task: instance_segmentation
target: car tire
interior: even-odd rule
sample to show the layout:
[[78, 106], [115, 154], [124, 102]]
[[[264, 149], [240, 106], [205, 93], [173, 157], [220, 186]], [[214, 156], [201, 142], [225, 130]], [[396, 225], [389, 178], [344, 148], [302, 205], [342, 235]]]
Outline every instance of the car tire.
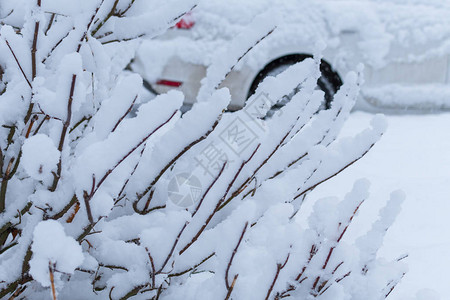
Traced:
[[[289, 67], [308, 58], [312, 58], [312, 55], [297, 54], [293, 54], [276, 59], [267, 65], [255, 78], [249, 90], [247, 99], [254, 94], [260, 83], [268, 76], [275, 76], [281, 73]], [[320, 70], [322, 75], [317, 82], [317, 88], [325, 92], [324, 101], [320, 109], [329, 109], [335, 93], [337, 92], [342, 85], [342, 82], [339, 76], [332, 68], [330, 64], [323, 60], [321, 61]], [[295, 91], [290, 95], [286, 95], [282, 101], [271, 109], [273, 110], [278, 110], [288, 102], [297, 91]]]

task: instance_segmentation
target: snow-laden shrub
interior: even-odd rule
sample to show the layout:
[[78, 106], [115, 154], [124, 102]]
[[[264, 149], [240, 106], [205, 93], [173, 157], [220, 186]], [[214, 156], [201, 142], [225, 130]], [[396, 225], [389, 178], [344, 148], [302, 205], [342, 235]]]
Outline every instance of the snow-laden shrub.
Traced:
[[[133, 55], [137, 40], [143, 36], [152, 37], [163, 32], [194, 6], [196, 1], [168, 1], [158, 6], [144, 0], [89, 0], [77, 1], [47, 0], [28, 1], [2, 0], [0, 40], [0, 177], [0, 298], [43, 299], [58, 296], [62, 299], [285, 299], [383, 299], [389, 295], [405, 272], [398, 263], [379, 260], [376, 255], [386, 231], [395, 218], [403, 196], [395, 192], [371, 230], [354, 244], [343, 242], [344, 235], [368, 195], [368, 182], [360, 180], [342, 202], [334, 198], [318, 200], [305, 228], [295, 218], [310, 191], [359, 160], [383, 134], [386, 125], [381, 117], [375, 117], [370, 127], [351, 139], [335, 140], [357, 97], [360, 77], [351, 73], [334, 99], [332, 109], [316, 114], [324, 95], [314, 88], [319, 76], [319, 58], [308, 60], [264, 81], [242, 111], [224, 114], [230, 99], [228, 91], [217, 87], [242, 54], [238, 47], [250, 48], [273, 29], [270, 23], [256, 19], [251, 28], [221, 53], [222, 57], [210, 69], [201, 89], [200, 102], [182, 116], [179, 110], [184, 98], [180, 92], [171, 92], [141, 105], [133, 118], [128, 114], [140, 100], [141, 78], [124, 70]], [[264, 118], [272, 105], [294, 90], [298, 92], [287, 105], [270, 118]]]

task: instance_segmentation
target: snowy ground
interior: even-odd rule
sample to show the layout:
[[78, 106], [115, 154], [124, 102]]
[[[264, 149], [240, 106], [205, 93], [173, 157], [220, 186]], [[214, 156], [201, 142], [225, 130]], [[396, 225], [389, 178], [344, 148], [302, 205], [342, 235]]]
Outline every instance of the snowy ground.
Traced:
[[[402, 188], [407, 195], [407, 199], [397, 220], [386, 236], [385, 244], [380, 253], [381, 256], [392, 259], [408, 253], [409, 272], [389, 299], [396, 300], [405, 300], [415, 295], [417, 291], [428, 288], [436, 291], [442, 300], [449, 299], [450, 289], [447, 275], [450, 269], [450, 217], [450, 129], [450, 113], [429, 115], [405, 115], [387, 116], [390, 125], [386, 134], [367, 156], [336, 178], [322, 186], [311, 194], [313, 198], [324, 196], [343, 195], [350, 190], [354, 180], [364, 177], [372, 181], [371, 197], [365, 204], [357, 220], [353, 225], [348, 237], [353, 238], [363, 233], [375, 218], [378, 210], [387, 200], [391, 191]], [[361, 112], [354, 112], [348, 121], [343, 131], [343, 135], [352, 135], [367, 126], [373, 115]], [[433, 299], [430, 293], [424, 293], [421, 299]]]

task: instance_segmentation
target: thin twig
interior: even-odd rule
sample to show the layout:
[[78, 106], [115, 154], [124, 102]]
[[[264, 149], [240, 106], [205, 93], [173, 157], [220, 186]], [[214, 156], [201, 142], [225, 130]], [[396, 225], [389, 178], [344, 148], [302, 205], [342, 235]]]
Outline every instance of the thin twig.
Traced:
[[271, 286], [270, 286], [266, 296], [265, 300], [268, 300], [274, 288], [279, 276], [281, 271], [286, 265], [287, 264], [290, 257], [290, 253], [289, 253], [284, 263], [282, 264], [278, 263], [277, 266], [277, 270], [276, 272], [273, 280]]
[[[136, 171], [141, 161], [141, 159], [140, 158], [136, 163], [130, 175], [126, 180], [122, 186], [122, 187], [119, 193], [115, 199], [115, 203], [113, 204], [117, 205], [118, 202], [123, 198], [122, 195], [124, 192], [131, 178], [132, 178]], [[144, 144], [140, 153], [140, 156], [138, 157], [142, 158], [144, 152], [146, 148], [146, 144]]]
[[[184, 253], [192, 244], [194, 244], [206, 228], [211, 220], [220, 209], [220, 208], [223, 204], [230, 190], [239, 176], [242, 170], [247, 163], [250, 162], [258, 150], [261, 144], [258, 144], [258, 145], [255, 149], [251, 155], [247, 160], [243, 162], [238, 170], [235, 174], [232, 180], [229, 184], [224, 194], [217, 204], [216, 206], [205, 222], [197, 233], [189, 243], [180, 251], [180, 255]], [[226, 161], [222, 169], [224, 168], [227, 163]]]
[[155, 281], [156, 271], [153, 258], [148, 248], [149, 247], [145, 247], [145, 249], [148, 255], [150, 263], [151, 263], [151, 268], [152, 272], [151, 274], [152, 284], [152, 288], [156, 287], [155, 286]]
[[[61, 154], [62, 153], [67, 132], [71, 122], [72, 114], [72, 106], [76, 83], [77, 79], [77, 75], [73, 73], [71, 83], [70, 92], [67, 105], [67, 113], [65, 122], [63, 122], [63, 126], [59, 141], [58, 150]], [[56, 189], [61, 176], [62, 168], [62, 154], [57, 165], [57, 171], [55, 175], [54, 174], [54, 178], [51, 188], [50, 186], [50, 191], [54, 192]]]
[[170, 122], [175, 116], [178, 111], [179, 110], [175, 110], [173, 114], [164, 122], [161, 124], [146, 136], [126, 154], [117, 162], [115, 166], [114, 166], [106, 172], [104, 176], [102, 177], [93, 191], [90, 196], [91, 198], [95, 194], [109, 176], [116, 168], [120, 165], [133, 153], [143, 144], [155, 133]]
[[399, 280], [391, 282], [392, 284], [393, 282], [393, 284], [389, 290], [389, 292], [385, 295], [385, 299], [389, 297], [389, 296], [393, 291], [396, 287], [400, 281], [406, 274], [407, 273], [403, 273]]
[[298, 120], [300, 116], [298, 116], [296, 121], [289, 129], [274, 149], [269, 155], [256, 169], [251, 176], [246, 179], [241, 185], [240, 187], [233, 192], [231, 196], [227, 199], [223, 205], [224, 206], [225, 206], [240, 194], [244, 191], [247, 186], [256, 176], [259, 171], [262, 167], [266, 165], [273, 156], [284, 144], [286, 140], [290, 135], [294, 129]]
[[86, 193], [88, 192], [86, 191], [83, 192], [83, 196], [85, 204], [87, 216], [90, 223], [93, 224], [94, 222], [92, 213], [90, 205], [90, 200], [92, 199], [93, 195], [93, 189], [94, 191], [96, 180], [94, 175], [92, 178], [92, 189], [90, 194]]
[[115, 132], [115, 131], [120, 124], [131, 111], [138, 97], [138, 95], [137, 94], [129, 107], [125, 113], [119, 119], [113, 128], [111, 132]]
[[12, 54], [23, 76], [31, 89], [32, 89], [32, 85], [28, 78], [27, 77], [19, 61], [10, 45], [7, 39], [5, 39], [5, 42], [7, 46]]
[[[36, 58], [37, 46], [39, 31], [40, 26], [40, 22], [36, 20], [35, 25], [33, 40], [31, 49], [32, 73], [32, 77], [31, 79], [33, 82], [36, 77], [37, 73], [37, 63]], [[31, 118], [32, 110], [33, 112], [34, 103], [31, 98], [28, 110], [24, 119], [24, 123], [27, 124], [29, 119]], [[40, 10], [41, 6], [41, 0], [37, 0], [37, 5]], [[33, 99], [33, 94], [32, 97]]]
[[[347, 230], [354, 218], [359, 209], [364, 202], [364, 200], [362, 200], [357, 206], [350, 217], [341, 233], [336, 241], [336, 245], [339, 245], [340, 242], [344, 236]], [[326, 269], [334, 251], [336, 247], [337, 246], [332, 246], [329, 251], [325, 261], [322, 267], [322, 271]], [[320, 281], [320, 276], [318, 276], [315, 281], [313, 285], [313, 289], [316, 289], [317, 285]], [[325, 284], [323, 284], [319, 287], [318, 292], [320, 292], [324, 285]], [[342, 263], [335, 269], [332, 274], [337, 270]]]
[[182, 276], [183, 275], [189, 272], [194, 270], [207, 261], [211, 258], [217, 253], [214, 252], [205, 258], [199, 263], [190, 268], [180, 272], [171, 274], [168, 275], [169, 278], [174, 277]]
[[96, 34], [104, 25], [114, 14], [116, 10], [116, 8], [118, 4], [119, 0], [115, 0], [112, 7], [110, 11], [103, 21], [101, 21], [99, 25], [94, 29], [92, 31], [91, 35], [93, 36], [97, 35]]
[[230, 183], [229, 188], [224, 196], [222, 203], [219, 207], [218, 210], [220, 210], [226, 206], [234, 197], [232, 196], [226, 201], [225, 202], [225, 198], [228, 194], [228, 193], [232, 186], [235, 182], [243, 169], [253, 158], [259, 149], [261, 145], [259, 143], [251, 155], [247, 160], [242, 163], [238, 171], [235, 175], [232, 182]]
[[332, 175], [324, 179], [310, 187], [309, 188], [305, 189], [300, 193], [294, 197], [294, 201], [295, 200], [297, 199], [306, 193], [314, 189], [318, 186], [329, 180], [333, 178], [351, 166], [365, 156], [372, 148], [375, 144], [372, 144], [369, 148], [369, 149], [365, 151], [362, 155], [351, 162], [338, 171]]
[[56, 15], [57, 14], [53, 13], [52, 14], [47, 27], [45, 31], [45, 35], [47, 36], [48, 32], [51, 28], [55, 19]]
[[248, 227], [248, 222], [246, 222], [241, 234], [241, 235], [235, 248], [234, 249], [227, 266], [225, 274], [225, 283], [227, 290], [230, 290], [231, 287], [228, 281], [229, 275], [229, 271], [233, 262], [235, 256], [243, 239], [243, 238]]
[[180, 231], [175, 240], [170, 251], [162, 265], [162, 266], [157, 272], [157, 274], [160, 274], [164, 269], [170, 259], [171, 258], [178, 243], [182, 234], [186, 228], [188, 224], [188, 222], [186, 222]]
[[[137, 200], [134, 202], [133, 207], [135, 207], [135, 211], [141, 214], [145, 214], [148, 210], [151, 201], [153, 196], [153, 189], [155, 185], [168, 169], [181, 157], [188, 151], [193, 147], [199, 143], [207, 138], [215, 129], [218, 125], [221, 119], [222, 113], [217, 119], [209, 130], [204, 134], [196, 140], [187, 145], [183, 150], [173, 157], [171, 161], [165, 166], [150, 184], [148, 188], [144, 192], [138, 196]], [[150, 193], [144, 208], [142, 212], [136, 207], [141, 198], [146, 195], [149, 191]]]
[[226, 167], [227, 163], [223, 163], [222, 167], [218, 174], [211, 183], [206, 190], [192, 214], [192, 218], [196, 215], [202, 205], [204, 201], [204, 200], [213, 186], [215, 185], [217, 181], [221, 176], [224, 171], [225, 167]]
[[57, 300], [56, 293], [56, 291], [54, 279], [54, 271], [53, 269], [54, 267], [50, 261], [49, 263], [49, 268], [48, 266], [49, 272], [49, 273], [51, 285], [52, 296], [53, 300]]
[[275, 27], [269, 31], [266, 35], [262, 37], [253, 45], [249, 48], [237, 59], [235, 64], [233, 65], [225, 76], [223, 80], [214, 88], [217, 89], [218, 89], [220, 85], [228, 76], [235, 68], [238, 63], [253, 49], [260, 43], [274, 32], [277, 27]]
[[230, 298], [236, 283], [238, 278], [239, 274], [236, 274], [233, 279], [233, 281], [229, 289], [228, 288], [228, 292], [225, 298], [225, 300], [229, 300]]
[[[72, 106], [74, 93], [77, 80], [77, 75], [73, 73], [72, 77], [70, 91], [67, 106], [67, 113], [65, 122], [63, 123], [63, 127], [61, 133], [58, 148], [58, 150], [62, 153], [63, 148], [66, 137], [69, 127], [71, 123], [72, 115]], [[104, 0], [102, 0], [101, 4], [97, 7], [88, 24], [86, 30], [83, 34], [79, 41], [76, 52], [79, 53], [83, 42], [86, 37], [89, 30]], [[57, 171], [54, 176], [54, 179], [52, 185], [49, 189], [50, 191], [54, 192], [58, 185], [59, 181], [61, 177], [62, 167], [62, 154], [57, 165]]]

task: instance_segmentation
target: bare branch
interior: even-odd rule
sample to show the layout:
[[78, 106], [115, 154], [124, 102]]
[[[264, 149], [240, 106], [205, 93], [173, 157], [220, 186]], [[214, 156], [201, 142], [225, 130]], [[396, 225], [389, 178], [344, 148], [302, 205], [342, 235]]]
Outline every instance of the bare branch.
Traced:
[[[149, 186], [143, 193], [139, 195], [137, 199], [133, 205], [137, 213], [144, 214], [148, 211], [153, 195], [153, 189], [155, 185], [168, 169], [189, 150], [196, 145], [207, 138], [215, 129], [218, 125], [221, 119], [221, 114], [209, 130], [204, 134], [196, 140], [192, 142], [187, 146], [172, 159], [160, 172], [154, 179]], [[138, 202], [146, 195], [149, 191], [150, 193], [144, 208], [141, 212], [137, 207]]]
[[[260, 143], [253, 152], [251, 156], [245, 161], [243, 162], [238, 170], [235, 174], [233, 179], [232, 180], [229, 184], [224, 194], [217, 204], [215, 208], [197, 233], [191, 241], [180, 251], [180, 255], [184, 253], [199, 237], [206, 228], [214, 216], [220, 209], [220, 208], [224, 202], [227, 195], [240, 173], [244, 167], [253, 157], [258, 150], [260, 146]], [[225, 167], [226, 163], [225, 163], [222, 169]]]
[[277, 265], [277, 269], [273, 280], [269, 289], [266, 296], [265, 300], [268, 300], [274, 288], [279, 276], [281, 271], [286, 265], [290, 257], [290, 253], [289, 253], [284, 263], [282, 264], [278, 263]]
[[152, 288], [155, 287], [155, 280], [156, 272], [153, 258], [148, 248], [149, 247], [145, 247], [145, 249], [148, 255], [151, 266], [152, 273], [151, 274], [152, 284]]
[[248, 222], [246, 222], [246, 223], [236, 246], [234, 249], [228, 264], [226, 269], [225, 276], [225, 284], [227, 288], [227, 290], [230, 290], [231, 287], [228, 280], [229, 276], [229, 271], [233, 262], [235, 256], [243, 239], [243, 238], [248, 227]]
[[238, 278], [239, 274], [236, 274], [233, 279], [232, 283], [225, 298], [225, 300], [229, 300], [230, 298], [236, 283]]
[[295, 200], [302, 196], [306, 193], [314, 189], [318, 186], [329, 180], [333, 178], [342, 172], [346, 169], [351, 166], [362, 158], [370, 151], [375, 144], [372, 144], [362, 155], [354, 160], [332, 175], [324, 179], [310, 187], [303, 189], [303, 191], [294, 197], [294, 201]]
[[170, 122], [175, 116], [178, 111], [177, 109], [166, 121], [161, 124], [150, 133], [146, 136], [135, 146], [117, 162], [115, 166], [108, 170], [98, 183], [96, 187], [90, 196], [92, 197], [98, 190], [105, 181], [114, 170], [120, 165], [135, 151], [143, 144], [155, 133]]
[[136, 95], [134, 99], [128, 109], [123, 115], [117, 122], [113, 128], [111, 132], [115, 132], [115, 131], [120, 124], [131, 111], [138, 97], [138, 95]]
[[30, 88], [31, 89], [32, 89], [32, 85], [24, 71], [19, 61], [10, 45], [7, 39], [5, 39], [5, 42], [7, 46], [12, 54], [21, 72], [27, 83]]

